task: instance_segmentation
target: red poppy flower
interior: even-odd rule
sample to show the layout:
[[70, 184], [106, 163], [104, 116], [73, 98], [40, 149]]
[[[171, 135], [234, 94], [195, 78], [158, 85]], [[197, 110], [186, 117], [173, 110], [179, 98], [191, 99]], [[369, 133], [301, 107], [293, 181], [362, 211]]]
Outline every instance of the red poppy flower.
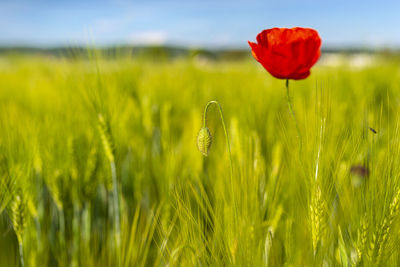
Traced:
[[257, 43], [249, 42], [254, 58], [273, 76], [280, 79], [292, 79], [297, 80], [307, 78], [310, 74], [310, 68], [316, 63], [320, 56], [320, 52], [321, 40], [316, 30], [308, 28], [295, 27], [290, 29], [286, 28], [275, 28], [264, 30], [257, 35]]

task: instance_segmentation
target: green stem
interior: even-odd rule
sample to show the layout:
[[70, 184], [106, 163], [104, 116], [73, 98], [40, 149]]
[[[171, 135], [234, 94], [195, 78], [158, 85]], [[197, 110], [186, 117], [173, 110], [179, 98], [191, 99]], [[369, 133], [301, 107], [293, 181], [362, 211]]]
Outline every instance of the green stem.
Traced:
[[24, 267], [24, 263], [23, 248], [23, 244], [21, 243], [19, 243], [19, 247], [20, 261], [22, 267]]
[[289, 92], [289, 79], [287, 79], [286, 82], [286, 87], [287, 99], [289, 110], [293, 119], [294, 120], [297, 132], [297, 136], [299, 143], [299, 150], [301, 153], [302, 149], [302, 139], [300, 130], [297, 119], [294, 112], [292, 103]]
[[208, 102], [205, 108], [203, 118], [203, 127], [206, 127], [206, 117], [208, 109], [210, 105], [215, 104], [218, 108], [220, 115], [225, 136], [228, 154], [229, 155], [230, 173], [232, 181], [233, 181], [233, 166], [231, 152], [229, 139], [224, 118], [222, 109], [219, 103], [218, 102], [213, 100]]
[[114, 161], [110, 161], [110, 165], [112, 177], [113, 189], [113, 204], [114, 208], [115, 224], [115, 235], [116, 249], [118, 262], [118, 266], [121, 266], [120, 251], [121, 238], [120, 237], [120, 217], [119, 200], [117, 179], [115, 162]]

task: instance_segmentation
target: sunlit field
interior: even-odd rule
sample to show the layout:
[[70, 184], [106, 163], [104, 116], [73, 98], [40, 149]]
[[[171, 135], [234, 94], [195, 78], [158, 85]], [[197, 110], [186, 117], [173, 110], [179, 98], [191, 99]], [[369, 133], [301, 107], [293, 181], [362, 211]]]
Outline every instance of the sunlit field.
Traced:
[[[113, 58], [94, 55], [82, 59], [44, 56], [14, 55], [0, 56], [0, 266], [69, 266], [400, 266], [400, 215], [400, 60], [389, 56], [376, 56], [365, 64], [361, 59], [334, 61], [331, 56], [322, 57], [306, 80], [290, 81], [290, 93], [300, 132], [300, 139], [287, 105], [285, 81], [273, 78], [248, 53], [248, 58], [239, 60], [214, 60], [200, 57], [159, 60], [121, 55]], [[222, 107], [231, 150], [233, 173], [231, 177], [228, 149], [217, 105], [210, 106], [205, 121], [213, 140], [207, 157], [198, 150], [198, 134], [203, 125], [203, 114], [206, 103], [215, 99]]]

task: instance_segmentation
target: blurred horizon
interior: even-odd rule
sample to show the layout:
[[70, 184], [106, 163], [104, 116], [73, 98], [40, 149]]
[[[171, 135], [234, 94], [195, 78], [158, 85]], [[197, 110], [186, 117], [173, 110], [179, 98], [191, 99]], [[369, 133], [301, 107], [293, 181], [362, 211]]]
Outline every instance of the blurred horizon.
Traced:
[[257, 34], [265, 28], [302, 26], [314, 28], [318, 31], [323, 41], [323, 48], [344, 48], [400, 49], [400, 35], [397, 30], [400, 26], [397, 12], [400, 8], [400, 1], [389, 1], [379, 4], [375, 1], [340, 1], [329, 3], [315, 0], [301, 1], [247, 1], [242, 0], [234, 1], [223, 0], [215, 2], [209, 0], [201, 1], [190, 0], [186, 1], [165, 1], [155, 0], [134, 2], [122, 0], [56, 1], [40, 0], [36, 1], [22, 0], [0, 1], [0, 47], [35, 47], [39, 48], [70, 47], [94, 45], [102, 47], [119, 46], [174, 46], [191, 48], [240, 49], [247, 48], [247, 40], [255, 40]]

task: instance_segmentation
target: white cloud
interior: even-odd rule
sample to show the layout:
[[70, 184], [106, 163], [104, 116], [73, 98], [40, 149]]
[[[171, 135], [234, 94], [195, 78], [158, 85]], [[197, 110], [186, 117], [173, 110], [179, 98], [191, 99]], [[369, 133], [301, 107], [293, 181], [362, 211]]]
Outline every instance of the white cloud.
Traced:
[[129, 37], [129, 42], [133, 44], [146, 45], [158, 45], [166, 43], [167, 39], [167, 35], [165, 32], [159, 31], [146, 31], [144, 32], [138, 32], [132, 33]]

